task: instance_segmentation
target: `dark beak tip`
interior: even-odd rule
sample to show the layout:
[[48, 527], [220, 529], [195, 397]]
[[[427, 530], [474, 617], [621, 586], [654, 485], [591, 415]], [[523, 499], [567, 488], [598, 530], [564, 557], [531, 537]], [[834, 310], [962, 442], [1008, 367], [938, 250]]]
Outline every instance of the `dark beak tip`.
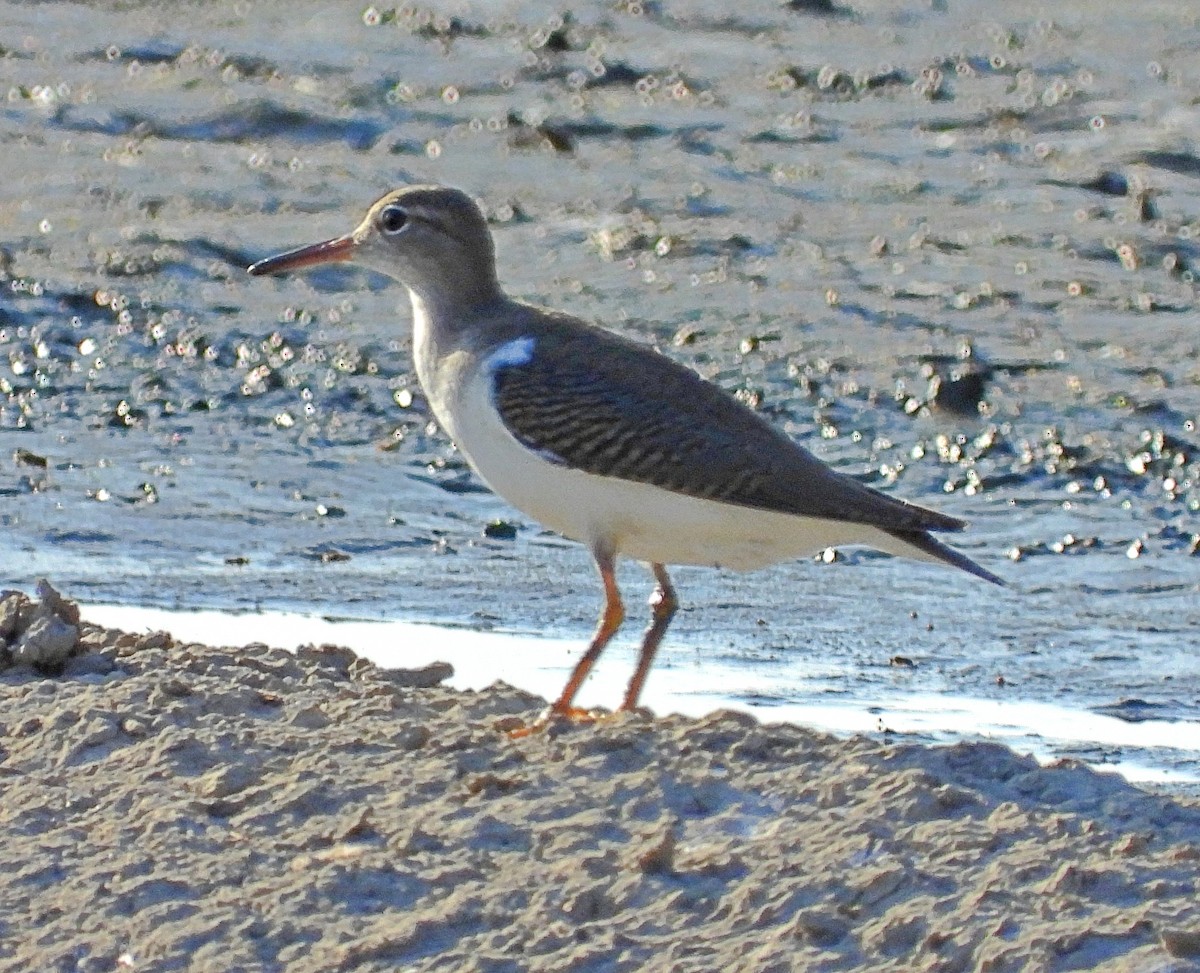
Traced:
[[248, 267], [247, 271], [250, 275], [257, 276], [299, 270], [331, 263], [350, 261], [354, 244], [353, 237], [344, 236], [271, 256], [255, 262]]

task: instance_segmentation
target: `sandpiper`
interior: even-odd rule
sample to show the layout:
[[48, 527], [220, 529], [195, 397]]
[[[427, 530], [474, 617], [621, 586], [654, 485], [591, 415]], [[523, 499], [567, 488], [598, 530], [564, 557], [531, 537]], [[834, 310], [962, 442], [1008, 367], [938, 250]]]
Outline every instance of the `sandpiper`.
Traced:
[[442, 186], [413, 186], [391, 192], [374, 203], [353, 233], [258, 261], [248, 271], [258, 276], [336, 261], [352, 261], [398, 280], [411, 295], [415, 370], [435, 417], [482, 479], [511, 504], [552, 529], [589, 547], [601, 577], [605, 600], [599, 626], [549, 715], [583, 717], [572, 702], [595, 662], [625, 619], [614, 570], [619, 554], [648, 563], [655, 579], [651, 622], [620, 710], [633, 710], [678, 602], [665, 566], [675, 564], [751, 569], [843, 545], [863, 545], [896, 555], [949, 564], [999, 585], [1002, 580], [934, 538], [931, 532], [961, 530], [965, 522], [886, 495], [834, 471], [746, 406], [690, 369], [650, 348], [570, 316], [511, 299], [498, 282], [493, 241], [484, 214], [465, 192]]

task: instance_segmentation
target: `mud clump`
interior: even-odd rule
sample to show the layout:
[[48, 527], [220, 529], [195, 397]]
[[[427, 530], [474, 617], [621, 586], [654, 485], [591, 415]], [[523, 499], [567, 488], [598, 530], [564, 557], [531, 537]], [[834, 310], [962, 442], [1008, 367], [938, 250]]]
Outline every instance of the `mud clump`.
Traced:
[[76, 603], [64, 598], [46, 579], [39, 579], [36, 588], [36, 602], [20, 591], [10, 590], [0, 591], [0, 672], [15, 666], [29, 666], [44, 674], [51, 675], [61, 673], [69, 659], [86, 651], [81, 642], [80, 611]]

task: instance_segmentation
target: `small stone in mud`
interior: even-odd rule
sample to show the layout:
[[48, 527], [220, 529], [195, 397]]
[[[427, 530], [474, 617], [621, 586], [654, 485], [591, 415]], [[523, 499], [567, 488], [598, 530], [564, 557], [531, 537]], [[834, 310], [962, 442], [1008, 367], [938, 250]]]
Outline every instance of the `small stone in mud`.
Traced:
[[928, 399], [936, 407], [947, 412], [966, 415], [978, 413], [980, 404], [983, 400], [990, 375], [990, 371], [973, 369], [965, 372], [952, 372], [949, 376], [935, 375], [929, 380]]
[[46, 457], [34, 453], [24, 448], [17, 448], [13, 454], [13, 460], [18, 465], [22, 465], [29, 466], [41, 469], [46, 469], [48, 464]]
[[20, 623], [21, 608], [28, 603], [24, 595], [16, 591], [5, 591], [0, 597], [0, 642], [7, 642], [17, 630]]
[[517, 529], [515, 525], [511, 523], [503, 521], [493, 521], [485, 526], [484, 531], [484, 536], [491, 539], [506, 540], [511, 540], [515, 539], [517, 533]]
[[42, 612], [56, 615], [71, 625], [78, 625], [81, 617], [78, 605], [64, 598], [45, 578], [38, 580], [35, 590], [40, 603], [39, 607]]
[[79, 623], [80, 615], [77, 605], [64, 598], [43, 578], [37, 585], [38, 602], [34, 603], [21, 592], [11, 591], [0, 594], [0, 669], [9, 665], [28, 665], [44, 672], [61, 672], [68, 659], [81, 651]]
[[1129, 182], [1122, 174], [1107, 170], [1101, 172], [1095, 179], [1080, 184], [1080, 188], [1106, 195], [1117, 196], [1126, 196], [1129, 192]]
[[669, 820], [661, 823], [658, 835], [650, 835], [646, 844], [635, 856], [634, 863], [639, 871], [646, 874], [671, 874], [674, 870], [674, 861], [677, 844], [675, 831], [677, 822]]
[[13, 663], [48, 668], [60, 667], [72, 653], [78, 641], [78, 629], [53, 615], [44, 615], [35, 619], [11, 650]]
[[575, 143], [571, 133], [565, 126], [557, 126], [545, 123], [537, 125], [531, 125], [510, 113], [507, 134], [507, 143], [510, 148], [521, 150], [550, 150], [556, 153], [569, 154], [575, 151]]

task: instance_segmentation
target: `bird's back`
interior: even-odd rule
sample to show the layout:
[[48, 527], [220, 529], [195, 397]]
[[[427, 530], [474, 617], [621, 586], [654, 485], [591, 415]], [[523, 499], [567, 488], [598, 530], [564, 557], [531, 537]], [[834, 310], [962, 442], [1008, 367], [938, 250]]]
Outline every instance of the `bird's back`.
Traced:
[[887, 496], [834, 471], [749, 407], [685, 366], [646, 346], [568, 316], [522, 305], [525, 310], [507, 340], [532, 339], [526, 360], [505, 361], [493, 370], [493, 402], [509, 432], [529, 448], [564, 465], [597, 475], [624, 479], [699, 498], [804, 517], [814, 517], [909, 531], [960, 529], [964, 525], [957, 519]]

